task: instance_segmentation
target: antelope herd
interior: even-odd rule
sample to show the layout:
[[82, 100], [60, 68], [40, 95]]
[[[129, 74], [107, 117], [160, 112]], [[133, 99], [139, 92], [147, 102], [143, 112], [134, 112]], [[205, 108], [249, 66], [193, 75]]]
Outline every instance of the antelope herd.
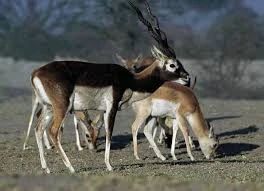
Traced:
[[[154, 141], [153, 132], [153, 127], [159, 124], [162, 129], [172, 128], [172, 134], [171, 154], [173, 159], [177, 160], [175, 153], [176, 134], [179, 127], [183, 134], [188, 154], [191, 160], [194, 160], [191, 150], [191, 140], [188, 126], [190, 126], [198, 140], [201, 150], [207, 159], [212, 157], [218, 144], [217, 140], [210, 125], [205, 119], [200, 108], [199, 103], [190, 86], [191, 80], [189, 74], [185, 70], [181, 62], [178, 60], [174, 51], [169, 45], [165, 33], [160, 29], [158, 20], [152, 13], [150, 9], [149, 4], [145, 1], [146, 8], [151, 21], [146, 20], [142, 13], [132, 2], [128, 1], [133, 10], [135, 10], [140, 21], [145, 25], [152, 36], [159, 46], [151, 49], [152, 57], [138, 57], [133, 60], [127, 60], [117, 55], [120, 64], [115, 64], [111, 63], [99, 64], [80, 61], [53, 61], [34, 70], [31, 75], [31, 83], [33, 91], [32, 110], [26, 137], [23, 147], [24, 151], [27, 147], [27, 143], [30, 131], [34, 121], [36, 121], [35, 128], [35, 134], [42, 168], [46, 173], [50, 173], [45, 157], [44, 152], [43, 141], [48, 150], [51, 148], [49, 139], [58, 151], [65, 165], [72, 174], [75, 171], [61, 144], [62, 131], [61, 129], [68, 114], [73, 112], [76, 136], [76, 143], [78, 150], [83, 150], [80, 144], [80, 136], [81, 134], [89, 149], [95, 149], [100, 127], [104, 126], [106, 134], [105, 147], [105, 163], [108, 170], [111, 171], [112, 167], [110, 163], [110, 153], [111, 139], [117, 111], [132, 105], [136, 117], [131, 127], [132, 131], [134, 154], [135, 158], [139, 160], [137, 145], [137, 135], [140, 127], [144, 125], [144, 133], [146, 137], [158, 158], [162, 160], [166, 159], [161, 153]], [[90, 114], [96, 111], [100, 113], [92, 120]], [[168, 125], [167, 120], [171, 121], [172, 125]]]

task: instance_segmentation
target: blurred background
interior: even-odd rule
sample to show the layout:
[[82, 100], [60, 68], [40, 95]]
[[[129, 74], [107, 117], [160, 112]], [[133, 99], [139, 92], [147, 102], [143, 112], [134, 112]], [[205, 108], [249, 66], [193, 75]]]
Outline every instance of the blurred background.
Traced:
[[[134, 58], [139, 54], [150, 55], [150, 49], [155, 43], [148, 33], [146, 27], [139, 22], [136, 15], [129, 6], [126, 0], [0, 0], [0, 98], [30, 93], [30, 83], [29, 79], [32, 69], [57, 58], [75, 58], [96, 62], [116, 62], [115, 56], [116, 52], [126, 58]], [[197, 84], [195, 90], [199, 96], [204, 97], [256, 99], [264, 98], [264, 2], [259, 0], [149, 0], [153, 13], [158, 16], [161, 28], [167, 35], [170, 44], [186, 68], [193, 76], [197, 76]], [[144, 0], [133, 0], [138, 5], [144, 12]]]

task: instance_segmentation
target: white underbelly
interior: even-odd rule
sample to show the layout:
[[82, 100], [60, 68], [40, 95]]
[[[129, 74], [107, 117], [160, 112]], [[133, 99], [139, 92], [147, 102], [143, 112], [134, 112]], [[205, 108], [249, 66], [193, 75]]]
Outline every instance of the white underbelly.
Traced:
[[73, 109], [76, 110], [106, 110], [107, 106], [108, 106], [112, 105], [113, 101], [113, 90], [111, 86], [106, 87], [102, 88], [85, 87], [81, 86], [76, 86], [74, 92], [74, 96]]
[[168, 117], [175, 118], [176, 116], [176, 112], [179, 106], [180, 105], [166, 100], [157, 99], [153, 99], [152, 102], [152, 110], [151, 115], [154, 117]]

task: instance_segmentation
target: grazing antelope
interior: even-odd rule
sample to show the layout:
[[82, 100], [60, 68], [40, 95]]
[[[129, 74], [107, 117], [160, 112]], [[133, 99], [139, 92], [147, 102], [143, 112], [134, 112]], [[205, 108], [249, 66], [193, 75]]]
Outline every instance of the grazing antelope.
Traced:
[[93, 120], [91, 120], [89, 113], [86, 111], [82, 112], [75, 112], [74, 115], [74, 122], [76, 137], [76, 145], [79, 151], [83, 150], [83, 147], [81, 146], [80, 139], [80, 132], [83, 136], [83, 140], [85, 141], [85, 145], [87, 146], [89, 150], [93, 150], [97, 148], [97, 139], [99, 135], [99, 131], [103, 124], [103, 120], [102, 118], [103, 114], [101, 113], [97, 114]]
[[158, 158], [164, 160], [166, 159], [161, 153], [158, 148], [153, 139], [152, 132], [152, 128], [156, 121], [156, 117], [169, 117], [173, 119], [173, 135], [171, 149], [171, 154], [174, 160], [177, 160], [175, 153], [175, 147], [176, 133], [179, 126], [183, 134], [185, 141], [188, 154], [192, 161], [194, 158], [191, 152], [189, 139], [188, 136], [189, 134], [187, 125], [189, 124], [197, 138], [201, 149], [206, 158], [208, 159], [213, 156], [214, 151], [218, 144], [216, 139], [213, 134], [213, 130], [212, 127], [209, 127], [204, 117], [200, 108], [199, 103], [197, 99], [191, 89], [177, 83], [171, 82], [165, 82], [162, 86], [157, 89], [153, 94], [145, 99], [132, 103], [132, 106], [136, 114], [136, 118], [132, 126], [134, 153], [135, 157], [139, 159], [137, 148], [137, 133], [139, 128], [146, 123], [146, 125], [144, 128], [144, 133]]
[[[145, 123], [147, 119], [150, 119], [144, 129], [144, 133], [149, 141], [157, 156], [163, 160], [165, 160], [165, 158], [160, 152], [153, 139], [152, 132], [152, 126], [156, 123], [156, 118], [147, 118], [150, 117], [169, 117], [174, 118], [173, 123], [173, 140], [171, 148], [171, 153], [174, 159], [177, 159], [174, 153], [175, 149], [175, 142], [177, 127], [178, 124], [184, 136], [188, 153], [192, 161], [194, 159], [191, 153], [188, 135], [188, 129], [186, 125], [187, 121], [186, 117], [188, 116], [188, 121], [192, 127], [198, 139], [201, 148], [206, 158], [210, 158], [214, 148], [218, 144], [210, 132], [206, 122], [204, 119], [199, 107], [199, 103], [190, 89], [179, 84], [171, 82], [166, 82], [150, 96], [143, 100], [132, 103], [133, 107], [136, 112], [136, 119], [132, 125], [132, 129], [134, 149], [134, 154], [136, 158], [139, 158], [137, 152], [137, 133], [140, 126]], [[157, 36], [152, 32], [158, 29], [160, 36], [166, 36], [164, 32], [159, 30], [159, 23], [157, 17], [154, 16], [151, 11], [147, 0], [145, 3], [150, 17], [155, 23], [154, 30], [152, 25], [144, 18], [142, 13], [133, 3], [129, 1], [130, 5], [136, 12], [140, 21], [145, 25], [146, 25], [154, 38]], [[166, 55], [171, 55], [172, 48], [168, 48], [163, 52], [166, 60]], [[167, 42], [166, 38], [164, 38], [161, 43]], [[190, 80], [188, 82], [190, 85]]]

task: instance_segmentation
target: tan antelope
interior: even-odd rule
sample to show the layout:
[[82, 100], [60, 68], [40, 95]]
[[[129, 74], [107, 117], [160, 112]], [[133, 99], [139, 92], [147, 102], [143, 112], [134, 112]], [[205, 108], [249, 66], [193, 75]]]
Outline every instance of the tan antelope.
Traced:
[[[139, 159], [137, 152], [137, 133], [139, 128], [147, 122], [147, 124], [144, 129], [144, 133], [149, 141], [157, 156], [163, 160], [165, 160], [165, 158], [160, 152], [153, 139], [152, 132], [152, 128], [156, 121], [156, 117], [168, 117], [173, 118], [173, 141], [171, 147], [171, 154], [176, 161], [175, 150], [176, 133], [179, 126], [184, 136], [185, 142], [186, 142], [187, 152], [191, 159], [194, 160], [191, 152], [187, 124], [188, 121], [198, 139], [201, 148], [206, 158], [210, 158], [217, 144], [216, 140], [212, 133], [209, 129], [200, 109], [198, 101], [192, 91], [188, 88], [174, 82], [166, 82], [151, 95], [145, 99], [132, 103], [133, 108], [136, 113], [136, 118], [132, 126], [133, 141], [134, 149], [134, 154], [137, 159]], [[129, 1], [130, 4], [137, 14], [141, 22], [151, 30], [152, 28], [151, 24], [143, 17], [143, 15], [139, 9]], [[153, 15], [146, 0], [145, 2], [148, 12], [150, 16], [155, 23], [155, 29], [159, 29], [159, 24], [157, 18]], [[190, 85], [190, 81], [188, 81], [189, 84], [183, 82], [177, 81], [185, 85]], [[165, 56], [166, 61], [166, 53]], [[133, 95], [131, 99], [133, 99]]]
[[76, 145], [79, 151], [83, 150], [83, 147], [81, 146], [80, 135], [81, 134], [83, 135], [83, 139], [85, 142], [86, 148], [87, 146], [89, 150], [93, 150], [97, 148], [97, 141], [99, 134], [101, 126], [102, 128], [103, 122], [103, 113], [101, 113], [101, 112], [94, 117], [92, 121], [91, 117], [87, 111], [84, 112], [75, 112], [74, 117], [74, 122], [76, 138]]
[[138, 129], [146, 123], [146, 125], [144, 128], [144, 133], [158, 158], [164, 160], [166, 159], [161, 153], [153, 139], [152, 132], [153, 125], [155, 124], [156, 117], [169, 117], [173, 119], [173, 135], [171, 149], [171, 154], [174, 160], [177, 160], [175, 153], [175, 147], [176, 133], [179, 126], [183, 134], [185, 141], [188, 154], [192, 161], [194, 158], [191, 152], [190, 144], [188, 136], [188, 124], [190, 125], [199, 142], [201, 150], [207, 159], [211, 158], [218, 144], [216, 139], [213, 133], [212, 127], [209, 127], [203, 115], [197, 99], [191, 89], [189, 88], [174, 82], [166, 82], [161, 86], [150, 96], [143, 100], [132, 103], [133, 108], [136, 114], [136, 118], [132, 126], [133, 141], [134, 151], [134, 156], [139, 159], [137, 148], [137, 137]]

